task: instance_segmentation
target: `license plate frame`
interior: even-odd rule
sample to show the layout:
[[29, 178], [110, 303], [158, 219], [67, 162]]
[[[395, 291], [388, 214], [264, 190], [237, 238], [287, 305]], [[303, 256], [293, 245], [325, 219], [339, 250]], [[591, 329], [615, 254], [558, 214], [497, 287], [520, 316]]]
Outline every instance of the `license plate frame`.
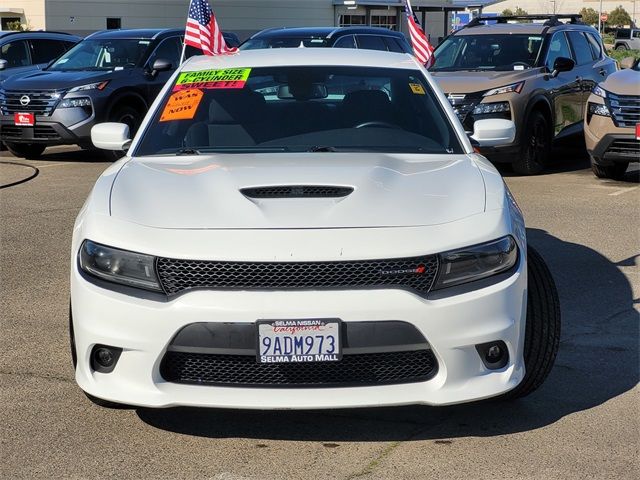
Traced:
[[22, 127], [31, 127], [35, 126], [35, 114], [31, 112], [15, 112], [14, 115], [14, 125]]
[[[261, 319], [256, 322], [256, 362], [260, 364], [283, 363], [313, 363], [336, 362], [342, 360], [342, 320], [335, 318], [321, 318], [319, 319]], [[269, 339], [269, 345], [265, 344], [265, 339]], [[275, 348], [279, 342], [281, 348]], [[311, 337], [310, 344], [307, 338]]]

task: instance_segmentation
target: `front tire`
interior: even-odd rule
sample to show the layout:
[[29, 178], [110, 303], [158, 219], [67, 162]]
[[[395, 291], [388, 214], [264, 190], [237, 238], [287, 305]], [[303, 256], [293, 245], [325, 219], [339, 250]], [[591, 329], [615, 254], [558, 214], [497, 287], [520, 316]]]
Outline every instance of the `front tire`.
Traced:
[[528, 285], [527, 314], [525, 331], [524, 358], [526, 373], [520, 384], [513, 390], [505, 395], [508, 400], [526, 396], [535, 391], [545, 381], [553, 366], [558, 351], [561, 331], [561, 315], [558, 295], [555, 283], [551, 274], [543, 259], [536, 250], [529, 246], [527, 251], [528, 257]]
[[546, 116], [541, 112], [536, 110], [532, 112], [527, 120], [525, 129], [521, 139], [521, 149], [518, 158], [512, 162], [514, 171], [521, 175], [535, 175], [541, 173], [544, 169], [549, 157], [551, 148], [551, 139], [549, 122]]
[[601, 178], [606, 178], [610, 179], [619, 180], [623, 178], [628, 166], [628, 162], [619, 162], [612, 164], [614, 165], [605, 166], [597, 164], [593, 157], [591, 157], [591, 165], [592, 171], [596, 177]]
[[10, 143], [6, 143], [7, 150], [15, 156], [19, 158], [32, 159], [38, 159], [44, 151], [47, 145], [35, 144], [28, 144]]
[[628, 50], [628, 47], [624, 44], [620, 44], [615, 47], [615, 50], [621, 51], [624, 50]]

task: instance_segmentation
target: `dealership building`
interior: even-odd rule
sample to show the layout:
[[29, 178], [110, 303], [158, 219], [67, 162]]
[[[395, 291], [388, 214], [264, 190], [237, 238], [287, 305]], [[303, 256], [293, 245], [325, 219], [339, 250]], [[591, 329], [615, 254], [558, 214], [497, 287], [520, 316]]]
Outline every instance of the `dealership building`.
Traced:
[[[209, 0], [222, 29], [237, 33], [242, 39], [263, 28], [290, 26], [336, 26], [367, 25], [378, 26], [407, 32], [402, 0]], [[9, 23], [19, 21], [33, 30], [43, 29], [64, 31], [84, 35], [93, 31], [111, 28], [180, 27], [185, 24], [189, 0], [132, 0], [128, 1], [100, 0], [0, 0], [0, 22], [3, 29], [7, 29]], [[490, 1], [428, 0], [411, 0], [414, 10], [433, 42], [445, 35], [456, 21], [455, 12], [464, 12], [466, 7], [494, 3]]]

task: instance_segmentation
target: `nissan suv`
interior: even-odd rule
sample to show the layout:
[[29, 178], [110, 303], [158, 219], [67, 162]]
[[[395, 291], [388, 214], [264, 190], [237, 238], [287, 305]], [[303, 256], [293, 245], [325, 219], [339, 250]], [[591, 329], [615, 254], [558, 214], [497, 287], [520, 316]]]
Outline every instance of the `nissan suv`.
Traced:
[[0, 85], [0, 138], [16, 157], [37, 158], [47, 146], [72, 144], [91, 149], [90, 131], [95, 123], [109, 121], [126, 123], [133, 133], [137, 130], [149, 106], [180, 61], [184, 29], [139, 29], [135, 30], [111, 30], [94, 33], [65, 53], [56, 61], [42, 70], [12, 76]]
[[401, 33], [378, 27], [300, 27], [296, 28], [273, 28], [264, 30], [255, 34], [241, 45], [240, 50], [248, 50], [274, 48], [313, 48], [318, 47], [363, 49], [385, 51], [400, 53], [411, 53], [412, 49], [405, 36]]
[[30, 32], [0, 31], [0, 82], [13, 75], [44, 67], [50, 62], [63, 54], [82, 39], [73, 35], [58, 32], [36, 31]]
[[599, 178], [619, 179], [623, 177], [630, 162], [640, 162], [640, 60], [633, 61], [630, 57], [620, 64], [631, 63], [630, 67], [615, 73], [594, 88], [587, 102], [584, 125], [586, 146], [589, 153], [593, 172]]
[[[434, 51], [435, 61], [430, 70], [452, 105], [466, 131], [472, 134], [476, 120], [491, 118], [501, 118], [513, 120], [516, 126], [515, 138], [479, 150], [493, 162], [510, 162], [515, 172], [525, 175], [541, 173], [550, 160], [551, 147], [579, 137], [582, 133], [584, 106], [592, 88], [617, 69], [616, 62], [605, 54], [601, 38], [595, 29], [580, 22], [580, 15], [529, 15], [525, 16], [477, 17], [464, 28], [447, 37]], [[531, 23], [511, 23], [515, 21], [525, 21]]]

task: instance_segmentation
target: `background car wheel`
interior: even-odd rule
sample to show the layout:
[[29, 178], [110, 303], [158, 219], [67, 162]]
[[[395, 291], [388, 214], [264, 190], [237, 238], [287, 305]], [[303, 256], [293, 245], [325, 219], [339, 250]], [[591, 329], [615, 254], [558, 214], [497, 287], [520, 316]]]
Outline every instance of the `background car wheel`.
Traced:
[[528, 246], [528, 288], [527, 313], [525, 333], [524, 358], [526, 373], [521, 383], [513, 390], [507, 393], [504, 398], [513, 399], [523, 397], [535, 391], [545, 380], [552, 368], [558, 351], [561, 329], [561, 317], [559, 300], [555, 283], [547, 266], [542, 258], [534, 248]]
[[[135, 135], [142, 122], [143, 114], [137, 109], [133, 107], [125, 105], [119, 105], [114, 108], [109, 117], [109, 121], [128, 124], [131, 138]], [[103, 152], [108, 159], [115, 161], [123, 157], [127, 153], [123, 151], [112, 151], [104, 150]]]
[[526, 123], [525, 129], [521, 139], [521, 148], [519, 157], [512, 164], [515, 172], [522, 175], [534, 175], [542, 172], [550, 154], [550, 148], [551, 138], [549, 130], [549, 123], [545, 115], [539, 111], [534, 111], [530, 115]]
[[9, 151], [15, 156], [20, 158], [31, 159], [35, 159], [39, 158], [44, 151], [47, 145], [33, 144], [25, 144], [7, 143], [6, 146]]
[[601, 178], [606, 178], [618, 180], [622, 179], [624, 176], [628, 166], [628, 162], [616, 163], [612, 165], [608, 166], [603, 166], [596, 163], [592, 157], [591, 161], [591, 165], [592, 171], [596, 177]]
[[626, 45], [622, 44], [615, 46], [615, 50], [626, 50], [629, 48]]

